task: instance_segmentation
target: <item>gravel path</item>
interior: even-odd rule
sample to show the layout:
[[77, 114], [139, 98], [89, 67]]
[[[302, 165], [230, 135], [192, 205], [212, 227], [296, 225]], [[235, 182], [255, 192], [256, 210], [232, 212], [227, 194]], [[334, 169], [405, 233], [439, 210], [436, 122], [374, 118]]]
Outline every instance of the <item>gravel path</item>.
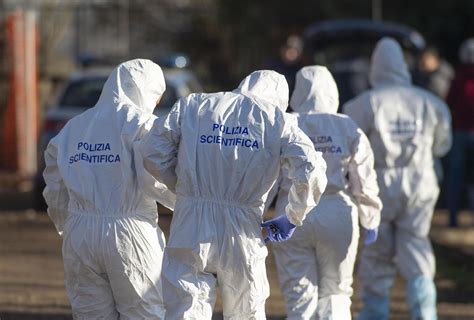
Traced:
[[[0, 320], [31, 320], [48, 320], [71, 319], [70, 310], [63, 283], [63, 269], [61, 255], [61, 242], [47, 216], [43, 213], [38, 214], [33, 211], [0, 211]], [[462, 216], [463, 227], [459, 229], [449, 229], [444, 227], [447, 218], [445, 212], [440, 211], [436, 214], [433, 224], [432, 236], [437, 257], [438, 267], [436, 282], [439, 291], [438, 304], [439, 319], [470, 319], [474, 319], [474, 228], [467, 227], [472, 225], [471, 217], [466, 214]], [[284, 319], [284, 309], [282, 297], [277, 282], [277, 277], [273, 258], [271, 253], [267, 261], [269, 278], [271, 285], [271, 295], [267, 302], [267, 314], [269, 319]], [[408, 319], [407, 307], [404, 301], [404, 283], [398, 278], [392, 294], [391, 319]], [[166, 214], [160, 218], [160, 224], [167, 233], [171, 216]], [[353, 300], [354, 315], [360, 310], [361, 304], [356, 294]], [[221, 306], [219, 300], [215, 308], [216, 314], [215, 319], [220, 319]], [[357, 288], [357, 279], [354, 287]]]

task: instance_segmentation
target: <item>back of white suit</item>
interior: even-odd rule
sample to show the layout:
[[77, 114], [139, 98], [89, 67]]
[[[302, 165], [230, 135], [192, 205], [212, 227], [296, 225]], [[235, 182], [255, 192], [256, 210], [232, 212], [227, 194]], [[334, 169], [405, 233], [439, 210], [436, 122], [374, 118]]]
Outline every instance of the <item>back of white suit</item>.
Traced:
[[[337, 113], [339, 101], [336, 83], [327, 68], [319, 66], [311, 66], [302, 68], [297, 74], [295, 90], [291, 100], [291, 105], [297, 116], [299, 126], [312, 140], [315, 150], [321, 152], [327, 164], [327, 172], [328, 184], [319, 204], [308, 215], [304, 225], [296, 230], [292, 238], [285, 242], [273, 245], [280, 282], [285, 299], [288, 319], [351, 319], [350, 310], [352, 290], [352, 276], [359, 236], [359, 216], [363, 226], [367, 229], [374, 229], [379, 225], [381, 204], [378, 195], [378, 189], [375, 175], [373, 154], [366, 136], [348, 116]], [[283, 214], [287, 202], [288, 182], [285, 178], [280, 187], [276, 208], [278, 215]]]
[[428, 236], [431, 220], [439, 190], [434, 168], [434, 157], [440, 157], [447, 153], [451, 145], [451, 119], [447, 106], [435, 96], [425, 90], [412, 86], [409, 72], [399, 45], [393, 39], [383, 39], [378, 44], [373, 54], [370, 78], [372, 89], [344, 104], [344, 113], [349, 114], [368, 136], [375, 155], [375, 162], [382, 201], [384, 206], [378, 241], [363, 251], [360, 272], [366, 305], [378, 306], [380, 313], [374, 314], [362, 314], [361, 319], [379, 318], [384, 319], [388, 317], [388, 291], [392, 284], [395, 273], [394, 256], [399, 270], [408, 281], [407, 293], [413, 318], [432, 319], [435, 315], [434, 305], [435, 295], [432, 279], [435, 271], [434, 258]]
[[63, 238], [63, 252], [66, 286], [75, 319], [123, 319], [164, 318], [164, 311], [160, 282], [161, 264], [165, 239], [157, 224], [156, 200], [160, 197], [153, 194], [156, 181], [144, 170], [142, 161], [136, 161], [133, 147], [151, 127], [154, 117], [152, 112], [165, 87], [163, 75], [160, 67], [150, 61], [137, 59], [122, 64], [113, 70], [106, 82], [99, 100], [93, 108], [71, 119], [56, 137], [51, 140], [45, 153], [46, 165], [44, 175], [47, 186], [44, 192], [49, 214]]
[[216, 199], [237, 203], [256, 209], [262, 206], [262, 198], [275, 179], [275, 172], [278, 172], [279, 162], [268, 160], [279, 156], [280, 150], [280, 140], [270, 138], [280, 136], [283, 129], [282, 113], [272, 106], [262, 110], [267, 105], [254, 102], [248, 97], [233, 92], [192, 95], [186, 99], [193, 101], [191, 107], [187, 105], [188, 110], [180, 110], [181, 117], [181, 123], [186, 124], [188, 131], [181, 130], [182, 135], [177, 168], [178, 183], [176, 187], [177, 196]]
[[264, 306], [269, 290], [265, 267], [267, 249], [262, 239], [261, 226], [264, 204], [269, 191], [276, 180], [281, 166], [287, 168], [293, 183], [290, 188], [291, 200], [285, 213], [294, 225], [301, 225], [308, 211], [317, 203], [326, 183], [324, 161], [312, 148], [311, 142], [298, 127], [294, 119], [285, 119], [281, 107], [286, 106], [288, 99], [288, 88], [284, 77], [272, 71], [256, 71], [243, 80], [239, 88], [232, 92], [205, 94], [193, 94], [178, 102], [167, 117], [159, 121], [144, 140], [141, 146], [146, 168], [163, 183], [176, 190], [177, 200], [164, 262], [164, 283], [168, 319], [211, 319], [217, 282], [222, 293], [224, 319], [265, 319]]

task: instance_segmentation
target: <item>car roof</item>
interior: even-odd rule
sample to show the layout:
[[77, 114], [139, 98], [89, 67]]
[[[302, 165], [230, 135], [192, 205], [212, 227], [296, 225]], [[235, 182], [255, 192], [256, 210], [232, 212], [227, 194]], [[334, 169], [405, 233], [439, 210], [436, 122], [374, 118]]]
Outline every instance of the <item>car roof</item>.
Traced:
[[394, 37], [405, 48], [415, 51], [421, 51], [425, 46], [425, 41], [422, 35], [414, 29], [404, 25], [390, 22], [375, 21], [362, 19], [342, 19], [340, 20], [329, 20], [314, 23], [307, 27], [304, 32], [305, 46], [315, 49], [335, 42], [352, 41], [356, 41], [362, 39], [374, 42], [385, 36]]
[[112, 67], [95, 67], [93, 68], [87, 68], [79, 70], [74, 72], [69, 76], [67, 81], [77, 81], [88, 78], [107, 77], [113, 69]]
[[[114, 67], [102, 66], [104, 67], [99, 67], [87, 68], [79, 70], [71, 74], [67, 81], [79, 81], [84, 79], [101, 77], [107, 78]], [[184, 83], [188, 81], [195, 76], [189, 70], [177, 68], [162, 68], [166, 80], [175, 84]]]

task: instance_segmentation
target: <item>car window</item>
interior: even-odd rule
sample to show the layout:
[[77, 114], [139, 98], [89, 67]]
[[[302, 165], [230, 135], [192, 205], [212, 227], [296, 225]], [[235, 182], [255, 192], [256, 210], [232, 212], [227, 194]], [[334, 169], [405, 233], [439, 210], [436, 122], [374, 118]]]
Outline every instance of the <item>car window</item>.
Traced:
[[98, 77], [96, 78], [87, 78], [70, 82], [67, 86], [60, 100], [59, 105], [62, 107], [69, 107], [90, 108], [94, 106], [98, 100], [102, 91], [104, 85], [107, 78], [105, 77]]
[[[333, 75], [338, 87], [339, 95], [340, 107], [347, 101], [357, 95], [370, 88], [368, 78], [370, 67], [370, 61], [373, 49], [376, 43], [370, 39], [365, 40], [361, 39], [355, 39], [359, 41], [351, 40], [346, 40], [341, 42], [335, 41], [319, 45], [312, 53], [312, 64], [324, 65], [327, 66]], [[408, 50], [404, 50], [405, 59], [411, 70], [415, 63], [415, 53]]]
[[[60, 107], [69, 107], [90, 108], [94, 106], [99, 99], [103, 86], [106, 81], [107, 77], [98, 77], [96, 78], [87, 78], [70, 82], [66, 87], [59, 103]], [[172, 107], [179, 97], [178, 93], [175, 87], [167, 83], [167, 87], [160, 102], [155, 109], [155, 115], [157, 110], [161, 113], [170, 111]], [[198, 88], [200, 84], [196, 84], [196, 88]]]
[[[358, 41], [334, 42], [321, 45], [314, 49], [312, 59], [315, 64], [330, 66], [337, 63], [346, 62], [350, 62], [356, 60], [365, 60], [370, 61], [371, 56], [376, 44], [377, 43], [369, 40], [360, 40]], [[407, 49], [403, 49], [405, 59], [410, 69], [414, 67], [416, 53]]]

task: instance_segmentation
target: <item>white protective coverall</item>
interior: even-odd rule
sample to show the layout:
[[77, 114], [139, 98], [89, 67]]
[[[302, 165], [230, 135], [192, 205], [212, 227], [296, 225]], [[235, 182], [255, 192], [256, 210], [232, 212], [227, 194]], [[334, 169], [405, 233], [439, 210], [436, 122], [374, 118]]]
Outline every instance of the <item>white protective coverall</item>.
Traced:
[[43, 194], [48, 205], [48, 213], [63, 238], [63, 253], [66, 289], [70, 300], [74, 319], [163, 319], [165, 313], [160, 280], [164, 241], [162, 232], [157, 225], [156, 199], [168, 206], [172, 206], [172, 198], [164, 186], [159, 184], [144, 168], [141, 156], [133, 151], [133, 147], [150, 128], [155, 118], [152, 113], [158, 99], [166, 89], [161, 67], [148, 60], [132, 60], [119, 65], [108, 77], [98, 102], [94, 107], [70, 120], [57, 136], [51, 140], [45, 153], [46, 167], [44, 173], [46, 187]]
[[[308, 66], [300, 70], [296, 76], [296, 85], [290, 103], [298, 118], [299, 127], [311, 138], [316, 150], [322, 152], [327, 165], [328, 184], [319, 204], [307, 215], [304, 225], [296, 230], [292, 238], [285, 242], [274, 244], [274, 252], [280, 283], [286, 303], [287, 319], [351, 319], [350, 309], [352, 290], [352, 276], [357, 250], [359, 235], [358, 216], [364, 228], [371, 229], [378, 227], [380, 220], [381, 201], [378, 197], [378, 189], [372, 150], [366, 136], [348, 116], [337, 113], [339, 99], [336, 83], [327, 68], [320, 66]], [[288, 201], [288, 182], [285, 178], [281, 183], [276, 206], [277, 215], [283, 214]]]
[[428, 235], [435, 204], [439, 193], [439, 189], [433, 165], [434, 158], [445, 155], [451, 147], [452, 138], [450, 113], [445, 103], [427, 91], [411, 85], [411, 78], [400, 46], [394, 39], [384, 38], [377, 45], [372, 56], [370, 76], [370, 82], [373, 88], [348, 102], [344, 106], [344, 113], [349, 114], [368, 136], [375, 156], [375, 164], [383, 207], [379, 235], [375, 243], [363, 249], [359, 271], [361, 282], [364, 307], [359, 319], [389, 319], [389, 292], [394, 280], [397, 267], [407, 282], [407, 302], [411, 310], [412, 319], [436, 319], [436, 291], [433, 280], [435, 272], [435, 261]]
[[292, 184], [286, 214], [293, 224], [300, 226], [309, 210], [316, 205], [326, 185], [325, 164], [320, 153], [315, 152], [309, 139], [297, 126], [296, 121], [285, 121], [283, 110], [288, 104], [288, 88], [285, 78], [274, 71], [255, 71], [246, 78], [235, 91], [209, 94], [193, 94], [177, 102], [168, 117], [159, 120], [142, 142], [141, 146], [146, 168], [159, 180], [176, 190], [177, 200], [168, 244], [166, 248], [163, 266], [163, 282], [167, 313], [167, 319], [211, 319], [216, 296], [215, 292], [217, 283], [222, 291], [224, 319], [265, 319], [264, 303], [270, 294], [265, 265], [267, 249], [263, 241], [260, 226], [266, 198], [270, 189], [278, 177], [281, 166], [286, 168]]

